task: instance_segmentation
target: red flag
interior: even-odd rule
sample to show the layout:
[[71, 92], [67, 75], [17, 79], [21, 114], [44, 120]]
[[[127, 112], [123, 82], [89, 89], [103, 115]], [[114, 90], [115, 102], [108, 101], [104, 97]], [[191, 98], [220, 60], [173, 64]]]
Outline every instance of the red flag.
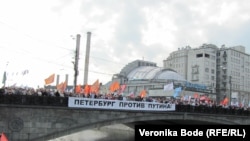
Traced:
[[205, 97], [204, 95], [200, 97], [200, 101], [206, 100], [206, 95]]
[[8, 138], [7, 137], [3, 132], [0, 137], [0, 141], [8, 141]]
[[134, 93], [131, 92], [129, 95], [129, 97], [134, 98], [135, 97]]
[[54, 81], [55, 74], [50, 75], [48, 78], [45, 79], [45, 84], [47, 85], [53, 83]]
[[120, 90], [119, 94], [123, 93], [126, 87], [126, 85], [124, 84], [120, 86]]

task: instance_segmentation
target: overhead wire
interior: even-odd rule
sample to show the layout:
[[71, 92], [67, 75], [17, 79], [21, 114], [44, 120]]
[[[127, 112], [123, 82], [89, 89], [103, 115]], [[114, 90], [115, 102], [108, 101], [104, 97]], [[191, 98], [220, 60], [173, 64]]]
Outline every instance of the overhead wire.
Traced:
[[[21, 53], [23, 52], [26, 55], [28, 55], [32, 57], [31, 59], [34, 59], [48, 63], [60, 66], [60, 67], [73, 68], [64, 64], [61, 64], [57, 62], [51, 60], [47, 60], [36, 56], [32, 56], [32, 52], [30, 52], [30, 51], [23, 48], [18, 48]], [[48, 40], [47, 42], [33, 37], [30, 35], [20, 31], [20, 30], [17, 29], [12, 26], [9, 25], [2, 21], [0, 21], [0, 23], [1, 23], [6, 26], [10, 29], [16, 32], [17, 32], [22, 35], [29, 38], [30, 39], [34, 41], [37, 41], [41, 43], [45, 43], [48, 44]], [[90, 58], [94, 58], [104, 61], [117, 64], [119, 65], [123, 65], [122, 64], [106, 59], [98, 57], [92, 56], [91, 54]], [[54, 44], [53, 46], [59, 47], [57, 48], [60, 49], [64, 49], [68, 51], [73, 51], [73, 49], [70, 49], [60, 46]], [[101, 74], [109, 75], [113, 75], [115, 73], [106, 73], [100, 72], [89, 70], [91, 72]], [[60, 60], [60, 58], [73, 54], [71, 53], [67, 53], [62, 56], [57, 58], [56, 60]], [[20, 53], [16, 51], [18, 50], [11, 50], [16, 52], [18, 53]]]

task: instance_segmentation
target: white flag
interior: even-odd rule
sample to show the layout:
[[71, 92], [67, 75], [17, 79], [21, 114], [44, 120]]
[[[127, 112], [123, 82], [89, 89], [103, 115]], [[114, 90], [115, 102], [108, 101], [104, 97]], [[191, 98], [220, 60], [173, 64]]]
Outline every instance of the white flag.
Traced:
[[173, 82], [165, 85], [164, 86], [164, 91], [169, 91], [174, 89], [174, 87]]

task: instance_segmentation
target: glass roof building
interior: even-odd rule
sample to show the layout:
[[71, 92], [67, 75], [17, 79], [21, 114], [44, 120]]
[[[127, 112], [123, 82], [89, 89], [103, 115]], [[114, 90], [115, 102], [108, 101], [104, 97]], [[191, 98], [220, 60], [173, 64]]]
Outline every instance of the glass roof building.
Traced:
[[172, 69], [162, 68], [157, 66], [156, 63], [151, 62], [142, 60], [136, 60], [126, 65], [120, 72], [120, 73], [113, 75], [112, 80], [112, 81], [106, 84], [106, 88], [109, 88], [111, 84], [115, 81], [119, 81], [120, 85], [126, 84], [126, 88], [123, 93], [124, 95], [128, 95], [132, 93], [138, 96], [142, 90], [146, 90], [149, 97], [150, 96], [172, 96], [174, 92], [174, 89], [170, 91], [164, 91], [164, 87], [166, 84], [173, 83], [174, 87], [183, 87], [184, 91], [185, 89], [185, 83], [188, 83], [187, 82], [182, 76]]
[[185, 81], [185, 79], [174, 71], [170, 69], [164, 69], [159, 67], [149, 66], [142, 66], [135, 68], [135, 69], [128, 73], [127, 77], [128, 81], [139, 80], [170, 80]]

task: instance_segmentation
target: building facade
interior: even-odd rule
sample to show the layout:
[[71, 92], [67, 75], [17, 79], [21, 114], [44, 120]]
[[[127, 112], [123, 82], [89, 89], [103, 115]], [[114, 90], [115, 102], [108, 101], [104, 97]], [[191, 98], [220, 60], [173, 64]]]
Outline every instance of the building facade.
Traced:
[[231, 100], [231, 104], [234, 105], [249, 105], [250, 103], [250, 55], [246, 53], [245, 52], [245, 47], [241, 46], [237, 46], [226, 48], [228, 47], [222, 46], [217, 52], [217, 85], [216, 83], [217, 93], [221, 93], [220, 97], [226, 96], [230, 98]]
[[245, 53], [245, 47], [242, 46], [226, 47], [223, 44], [220, 48], [212, 44], [204, 44], [197, 48], [192, 48], [189, 46], [181, 48], [176, 51], [172, 52], [166, 60], [163, 60], [163, 67], [172, 69], [176, 71], [186, 79], [192, 83], [201, 84], [212, 90], [212, 93], [216, 93], [218, 102], [227, 97], [229, 98], [229, 103], [237, 105], [250, 105], [250, 79], [249, 81], [250, 73], [250, 65], [249, 54]]

